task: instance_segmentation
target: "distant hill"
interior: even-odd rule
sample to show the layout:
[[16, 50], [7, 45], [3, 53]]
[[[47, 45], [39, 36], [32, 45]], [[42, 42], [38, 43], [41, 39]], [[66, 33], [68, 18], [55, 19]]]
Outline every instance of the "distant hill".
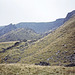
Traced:
[[[66, 22], [73, 16], [75, 15], [75, 10], [71, 11], [73, 12], [68, 13], [66, 17], [64, 18], [57, 19], [56, 21], [50, 22], [23, 22], [16, 24], [12, 25], [14, 24], [9, 24], [9, 25], [2, 27], [4, 26], [0, 27], [0, 41], [5, 41], [3, 40], [8, 41], [12, 40], [11, 41], [15, 40], [13, 41], [24, 39], [25, 38], [29, 40], [32, 40], [32, 38], [36, 38], [34, 39], [41, 38], [43, 36], [45, 36], [52, 32], [52, 31], [56, 29], [62, 25]], [[41, 36], [37, 37], [35, 36], [39, 34], [39, 35]], [[31, 32], [29, 33], [28, 34], [29, 29]], [[17, 31], [19, 33], [16, 33], [16, 29]], [[22, 30], [20, 33], [19, 30]], [[35, 33], [36, 35], [33, 34]], [[33, 30], [34, 32], [32, 32]]]
[[56, 21], [50, 22], [23, 22], [16, 24], [16, 27], [19, 28], [29, 28], [33, 29], [36, 33], [44, 33], [50, 31], [48, 30], [53, 30], [57, 28], [63, 24], [67, 21], [74, 15], [75, 15], [75, 10], [71, 11], [73, 12], [68, 13], [66, 17], [64, 18], [57, 19]]
[[11, 24], [8, 25], [3, 27], [2, 27], [0, 31], [0, 36], [11, 31], [16, 29], [16, 26]]
[[[75, 10], [71, 11], [73, 12], [69, 12], [65, 18], [61, 18], [56, 20], [57, 21], [49, 22], [21, 22], [17, 24], [13, 25], [14, 24], [7, 25], [9, 26], [3, 26], [5, 27], [1, 26], [0, 29], [0, 36], [16, 28], [28, 28], [32, 29], [37, 33], [44, 33], [50, 31], [48, 30], [53, 30], [57, 28], [63, 24], [67, 21], [74, 15], [75, 15]], [[11, 29], [10, 27], [11, 25]]]
[[6, 41], [17, 41], [26, 39], [27, 40], [38, 39], [42, 37], [40, 34], [34, 33], [36, 32], [31, 29], [25, 28], [18, 28], [20, 29], [16, 29], [9, 32], [5, 34], [0, 37], [0, 41], [4, 42], [3, 41], [5, 42]]
[[4, 29], [4, 26], [0, 26], [0, 31], [3, 27]]
[[16, 24], [16, 27], [19, 28], [29, 28], [33, 29], [36, 33], [42, 33], [46, 32], [50, 30], [53, 30], [57, 28], [63, 24], [64, 19], [57, 19], [56, 21], [50, 22], [38, 22], [40, 23], [36, 22], [23, 22]]

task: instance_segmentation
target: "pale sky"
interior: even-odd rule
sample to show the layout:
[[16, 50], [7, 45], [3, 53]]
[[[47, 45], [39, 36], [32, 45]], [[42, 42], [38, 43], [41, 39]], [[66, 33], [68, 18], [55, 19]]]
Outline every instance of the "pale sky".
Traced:
[[15, 24], [21, 22], [50, 22], [55, 20], [59, 18], [63, 18], [66, 17], [67, 13], [73, 11], [71, 10], [75, 10], [75, 0], [0, 0], [0, 26], [5, 25], [12, 23]]

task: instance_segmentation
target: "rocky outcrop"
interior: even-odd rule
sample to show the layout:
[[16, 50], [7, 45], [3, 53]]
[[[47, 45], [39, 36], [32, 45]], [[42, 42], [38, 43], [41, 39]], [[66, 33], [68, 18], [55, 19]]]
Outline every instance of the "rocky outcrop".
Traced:
[[20, 43], [21, 42], [16, 42], [15, 44], [6, 48], [1, 48], [4, 50], [0, 51], [0, 53], [4, 53], [5, 51], [13, 48], [14, 47], [19, 45]]
[[65, 65], [65, 67], [75, 67], [75, 64], [73, 63], [71, 64]]
[[64, 22], [68, 21], [72, 16], [75, 16], [75, 10], [71, 11], [73, 12], [68, 13], [65, 19], [64, 18]]
[[41, 62], [39, 63], [35, 63], [35, 65], [47, 66], [50, 66], [50, 63], [45, 62]]

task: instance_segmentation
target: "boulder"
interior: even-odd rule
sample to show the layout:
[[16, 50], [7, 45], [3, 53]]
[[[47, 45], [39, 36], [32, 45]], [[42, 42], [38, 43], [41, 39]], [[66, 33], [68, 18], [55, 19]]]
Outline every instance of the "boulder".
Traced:
[[45, 62], [41, 62], [39, 63], [35, 63], [35, 65], [47, 66], [51, 65], [50, 64], [50, 63]]

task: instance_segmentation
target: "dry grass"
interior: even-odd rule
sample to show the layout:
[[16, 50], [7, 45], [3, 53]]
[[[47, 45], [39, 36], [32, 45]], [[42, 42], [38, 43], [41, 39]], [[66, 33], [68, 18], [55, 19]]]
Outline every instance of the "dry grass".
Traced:
[[[75, 72], [72, 71], [75, 71], [75, 67], [70, 67], [66, 68], [68, 67], [58, 66], [38, 66], [34, 65], [22, 64], [0, 64], [0, 75], [74, 75], [75, 73]], [[70, 74], [67, 72], [70, 71]]]

